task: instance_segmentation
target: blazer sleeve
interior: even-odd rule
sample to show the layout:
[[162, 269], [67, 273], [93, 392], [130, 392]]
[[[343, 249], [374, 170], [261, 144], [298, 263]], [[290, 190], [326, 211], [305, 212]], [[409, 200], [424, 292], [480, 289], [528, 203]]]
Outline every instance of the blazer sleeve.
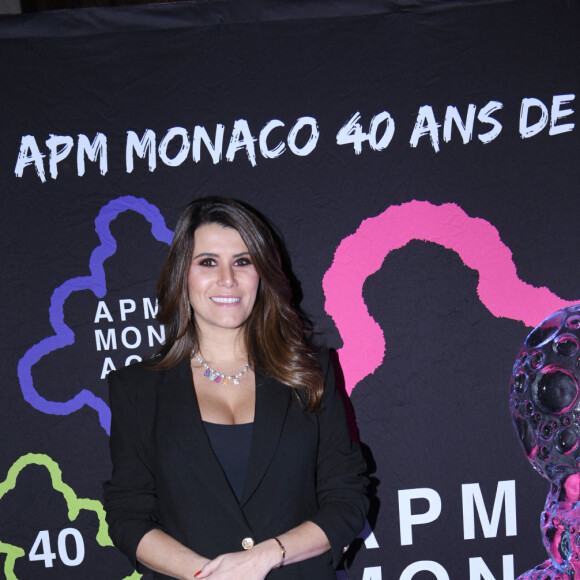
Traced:
[[319, 444], [317, 466], [317, 494], [319, 510], [311, 520], [325, 532], [331, 546], [334, 567], [338, 565], [345, 549], [363, 528], [369, 503], [366, 493], [367, 479], [365, 475], [366, 465], [359, 446], [351, 440], [349, 433], [343, 401], [336, 388], [334, 374], [327, 351], [320, 355], [321, 365], [326, 380], [322, 400], [322, 409], [319, 413]]
[[110, 535], [114, 543], [130, 560], [138, 571], [147, 570], [137, 561], [136, 554], [137, 546], [144, 535], [150, 530], [161, 527], [152, 518], [156, 496], [155, 479], [150, 467], [147, 455], [139, 428], [138, 396], [139, 374], [146, 371], [139, 365], [124, 368], [121, 372], [111, 372], [108, 376], [112, 418], [110, 440], [110, 452], [113, 466], [111, 479], [103, 483], [104, 503]]

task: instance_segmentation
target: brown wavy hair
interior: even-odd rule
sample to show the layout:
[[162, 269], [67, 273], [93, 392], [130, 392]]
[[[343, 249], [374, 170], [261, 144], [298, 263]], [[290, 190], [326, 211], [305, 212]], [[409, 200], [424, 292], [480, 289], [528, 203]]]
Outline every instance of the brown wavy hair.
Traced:
[[270, 226], [253, 208], [237, 200], [214, 196], [196, 199], [188, 205], [178, 221], [168, 256], [157, 283], [157, 295], [159, 306], [157, 318], [165, 327], [166, 339], [153, 361], [156, 369], [170, 368], [191, 356], [199, 347], [198, 329], [191, 314], [188, 292], [187, 277], [193, 254], [194, 233], [201, 225], [214, 224], [235, 229], [244, 241], [260, 279], [260, 283], [254, 307], [243, 328], [244, 341], [250, 363], [284, 384], [294, 389], [306, 408], [313, 410], [318, 409], [324, 386], [324, 379], [315, 353], [307, 339], [303, 320], [294, 306], [291, 286], [282, 266], [281, 251]]

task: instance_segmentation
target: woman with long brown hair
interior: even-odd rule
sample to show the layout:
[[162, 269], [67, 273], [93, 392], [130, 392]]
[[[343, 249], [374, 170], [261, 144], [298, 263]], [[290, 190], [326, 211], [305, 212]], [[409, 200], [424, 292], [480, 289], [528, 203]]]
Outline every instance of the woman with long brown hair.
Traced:
[[301, 318], [293, 306], [291, 289], [282, 267], [280, 253], [269, 226], [252, 208], [232, 199], [210, 197], [192, 201], [179, 220], [169, 254], [158, 283], [159, 321], [165, 325], [166, 339], [159, 353], [147, 362], [110, 373], [112, 477], [103, 487], [111, 538], [139, 569], [142, 565], [154, 571], [154, 578], [262, 579], [266, 578], [315, 579], [332, 578], [344, 549], [362, 528], [366, 512], [364, 462], [357, 446], [350, 441], [341, 399], [337, 393], [327, 351], [316, 351], [309, 345]]

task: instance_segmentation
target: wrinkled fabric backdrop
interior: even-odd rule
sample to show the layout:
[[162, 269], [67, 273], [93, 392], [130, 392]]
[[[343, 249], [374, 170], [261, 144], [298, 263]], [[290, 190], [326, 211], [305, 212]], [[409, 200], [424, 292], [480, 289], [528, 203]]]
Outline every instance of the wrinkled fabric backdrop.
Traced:
[[196, 196], [219, 194], [241, 198], [268, 216], [284, 240], [304, 296], [302, 305], [319, 330], [319, 341], [337, 350], [372, 477], [373, 505], [366, 530], [352, 546], [344, 565], [349, 578], [371, 580], [510, 580], [545, 559], [538, 521], [549, 486], [527, 463], [508, 416], [508, 390], [513, 360], [528, 331], [554, 310], [580, 300], [578, 245], [580, 154], [578, 119], [580, 4], [570, 1], [408, 2], [372, 1], [239, 3], [227, 1], [70, 11], [0, 18], [0, 56], [3, 74], [0, 115], [2, 306], [0, 505], [0, 561], [7, 579], [121, 580], [134, 574], [130, 564], [110, 545], [101, 502], [101, 483], [109, 475], [107, 372], [155, 351], [164, 331], [154, 319], [156, 282], [179, 212]]

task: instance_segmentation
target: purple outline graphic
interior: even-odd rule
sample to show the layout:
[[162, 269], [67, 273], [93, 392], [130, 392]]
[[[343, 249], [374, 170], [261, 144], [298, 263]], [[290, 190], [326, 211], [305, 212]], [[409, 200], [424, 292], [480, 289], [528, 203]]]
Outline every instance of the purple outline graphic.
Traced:
[[332, 264], [323, 277], [323, 288], [326, 299], [325, 310], [334, 320], [344, 345], [338, 352], [344, 374], [346, 390], [349, 395], [359, 382], [376, 370], [383, 362], [386, 344], [382, 329], [369, 313], [362, 295], [365, 280], [381, 268], [386, 256], [392, 251], [403, 247], [412, 240], [422, 240], [436, 243], [456, 252], [465, 265], [479, 273], [478, 296], [481, 302], [494, 316], [520, 320], [528, 326], [534, 326], [551, 312], [578, 302], [564, 300], [545, 287], [535, 287], [518, 278], [511, 251], [501, 240], [498, 230], [485, 219], [469, 217], [458, 205], [449, 203], [438, 206], [426, 201], [413, 200], [397, 206], [391, 206], [378, 216], [365, 219], [353, 234], [344, 238], [336, 250]]
[[45, 399], [35, 388], [32, 376], [32, 367], [43, 357], [58, 349], [74, 344], [75, 338], [74, 332], [64, 323], [64, 303], [73, 292], [84, 290], [90, 290], [99, 298], [105, 297], [107, 290], [104, 268], [104, 261], [116, 252], [117, 244], [110, 230], [110, 224], [120, 213], [130, 210], [140, 214], [151, 224], [151, 234], [158, 241], [170, 244], [174, 233], [165, 226], [165, 221], [158, 208], [144, 199], [131, 196], [123, 196], [110, 202], [103, 207], [95, 220], [95, 229], [101, 243], [92, 251], [89, 264], [91, 275], [73, 278], [66, 281], [53, 292], [49, 309], [49, 319], [55, 334], [44, 339], [31, 347], [18, 362], [18, 375], [24, 399], [36, 409], [47, 414], [60, 415], [68, 415], [80, 409], [85, 405], [92, 408], [97, 412], [101, 426], [109, 435], [110, 427], [110, 410], [106, 403], [87, 389], [83, 389], [68, 401], [60, 402]]

